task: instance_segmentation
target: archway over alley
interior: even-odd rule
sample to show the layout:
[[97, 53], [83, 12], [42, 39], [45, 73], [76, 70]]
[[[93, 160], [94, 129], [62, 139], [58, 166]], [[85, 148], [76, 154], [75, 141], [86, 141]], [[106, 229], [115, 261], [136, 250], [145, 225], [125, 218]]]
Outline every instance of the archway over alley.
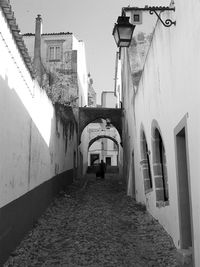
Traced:
[[88, 146], [88, 150], [89, 149], [91, 145], [95, 142], [100, 139], [105, 138], [112, 140], [117, 146], [119, 149], [119, 145], [116, 139], [110, 136], [106, 135], [99, 135], [97, 136], [91, 140], [90, 141]]
[[110, 108], [92, 108], [83, 107], [79, 108], [79, 144], [81, 140], [81, 135], [85, 127], [90, 123], [100, 118], [105, 119], [109, 119], [111, 124], [117, 129], [121, 139], [121, 145], [122, 143], [122, 109]]

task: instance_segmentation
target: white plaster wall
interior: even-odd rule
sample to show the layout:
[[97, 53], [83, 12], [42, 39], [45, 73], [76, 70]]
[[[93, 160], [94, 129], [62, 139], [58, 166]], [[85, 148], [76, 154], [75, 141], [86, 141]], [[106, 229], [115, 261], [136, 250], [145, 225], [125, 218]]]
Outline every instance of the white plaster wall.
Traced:
[[[88, 105], [88, 92], [87, 73], [86, 58], [84, 41], [78, 41], [74, 35], [72, 38], [72, 49], [77, 51], [77, 72], [78, 76], [79, 94], [79, 107], [83, 107]], [[87, 130], [84, 130], [81, 136], [81, 139], [80, 150], [83, 156], [83, 163], [82, 161], [83, 167], [83, 174], [85, 174], [87, 170], [88, 162], [88, 147], [89, 139]]]
[[[102, 128], [100, 123], [90, 123], [87, 128], [88, 138], [89, 138], [88, 141], [92, 140], [94, 138], [98, 135], [101, 134], [101, 130]], [[100, 154], [100, 160], [102, 156], [101, 157], [102, 152], [101, 150], [102, 146], [101, 143], [101, 139], [93, 143], [90, 147], [88, 151], [88, 166], [90, 166], [90, 155], [96, 153], [96, 154]], [[88, 144], [89, 146], [89, 143]]]
[[0, 10], [0, 23], [1, 27], [0, 40], [0, 110], [1, 118], [0, 141], [0, 207], [2, 207], [45, 181], [62, 172], [73, 168], [73, 152], [76, 145], [76, 135], [72, 138], [68, 140], [68, 146], [65, 154], [65, 139], [62, 135], [62, 126], [59, 122], [59, 125], [61, 134], [59, 139], [55, 129], [56, 121], [54, 109], [45, 92], [39, 88], [37, 83], [33, 81], [16, 46], [1, 9]]
[[[123, 54], [123, 73], [126, 73], [123, 77], [123, 91], [126, 122], [131, 141], [134, 145], [135, 155], [135, 163], [137, 200], [146, 203], [151, 214], [156, 217], [172, 237], [177, 247], [179, 247], [179, 234], [178, 213], [175, 152], [174, 135], [174, 129], [185, 115], [187, 117], [189, 158], [190, 180], [192, 209], [194, 240], [194, 244], [195, 266], [200, 266], [200, 201], [199, 191], [200, 189], [200, 182], [199, 151], [198, 147], [200, 143], [200, 118], [198, 110], [199, 105], [200, 93], [199, 87], [200, 81], [199, 68], [200, 70], [200, 20], [199, 16], [200, 8], [200, 2], [196, 0], [187, 1], [185, 0], [176, 0], [176, 14], [167, 12], [164, 16], [167, 18], [171, 16], [177, 21], [177, 27], [165, 28], [159, 22], [156, 28], [153, 39], [144, 68], [144, 70], [135, 98], [133, 93], [128, 65], [128, 58], [125, 50]], [[154, 119], [159, 123], [166, 152], [169, 190], [169, 199], [170, 205], [165, 207], [159, 208], [156, 207], [155, 190], [144, 197], [143, 179], [140, 164], [141, 157], [140, 152], [140, 133], [141, 125], [144, 126], [147, 142], [151, 151], [151, 124]], [[154, 180], [153, 178], [153, 189], [154, 187]]]
[[[139, 164], [138, 166], [138, 162], [140, 162], [140, 158], [138, 154], [138, 150], [136, 149], [137, 145], [136, 136], [137, 138], [136, 130], [134, 108], [134, 89], [131, 72], [130, 68], [130, 64], [127, 49], [123, 49], [122, 52], [122, 93], [123, 113], [124, 117], [123, 124], [123, 138], [122, 143], [123, 141], [123, 179], [126, 180], [127, 186], [127, 195], [131, 195], [136, 197], [137, 201], [144, 204], [145, 203], [144, 194], [144, 190], [143, 179], [141, 179], [141, 169]], [[134, 176], [132, 172], [133, 172], [132, 161], [132, 153], [134, 153], [135, 163], [135, 177], [139, 177], [135, 181], [135, 193], [133, 190], [133, 184], [132, 180]]]
[[80, 150], [83, 156], [83, 163], [82, 161], [83, 167], [83, 176], [86, 173], [88, 165], [88, 151], [89, 137], [87, 129], [88, 126], [87, 126], [82, 133], [81, 138]]
[[121, 61], [118, 56], [119, 56], [117, 52], [116, 65], [116, 71], [115, 75], [116, 79], [115, 84], [115, 93], [117, 100], [116, 99], [117, 104], [117, 108], [120, 108], [121, 107], [122, 97], [121, 78]]
[[117, 97], [115, 95], [114, 91], [112, 92], [107, 91], [107, 92], [105, 91], [103, 92], [102, 93], [102, 107], [111, 108], [116, 108], [117, 102]]
[[79, 106], [83, 106], [88, 105], [88, 92], [87, 73], [86, 56], [85, 49], [85, 45], [83, 41], [77, 40], [75, 36], [73, 36], [73, 40], [72, 47], [73, 50], [77, 50], [77, 68], [79, 87]]
[[28, 50], [28, 52], [32, 60], [33, 60], [34, 56], [34, 47], [35, 35], [33, 36], [23, 36], [23, 39]]

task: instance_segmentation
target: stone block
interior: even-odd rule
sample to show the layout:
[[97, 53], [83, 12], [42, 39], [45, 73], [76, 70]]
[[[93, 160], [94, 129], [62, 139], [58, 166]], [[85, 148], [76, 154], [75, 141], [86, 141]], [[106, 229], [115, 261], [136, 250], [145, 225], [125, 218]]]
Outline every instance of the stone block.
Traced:
[[150, 180], [148, 179], [149, 180], [144, 180], [144, 182], [145, 192], [151, 188]]
[[188, 267], [193, 267], [192, 256], [192, 250], [191, 248], [189, 249], [178, 249], [177, 252], [176, 256], [177, 262], [181, 265], [179, 266]]
[[159, 201], [164, 201], [164, 195], [163, 188], [158, 188], [160, 189], [156, 189], [156, 200]]
[[153, 164], [154, 175], [162, 175], [162, 167], [160, 163], [156, 163], [158, 164]]
[[163, 188], [163, 181], [162, 176], [155, 176], [155, 187], [158, 188]]
[[149, 181], [149, 169], [147, 168], [143, 168], [143, 176], [145, 180], [148, 179]]

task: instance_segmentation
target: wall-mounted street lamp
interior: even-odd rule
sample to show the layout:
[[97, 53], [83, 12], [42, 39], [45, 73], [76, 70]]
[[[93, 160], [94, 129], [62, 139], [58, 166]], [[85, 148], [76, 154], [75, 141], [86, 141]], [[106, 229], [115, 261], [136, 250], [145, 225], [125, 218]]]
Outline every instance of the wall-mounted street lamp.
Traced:
[[[176, 21], [172, 21], [171, 19], [167, 19], [163, 21], [160, 15], [163, 11], [175, 11], [175, 7], [162, 7], [152, 6], [154, 7], [145, 6], [144, 8], [132, 7], [126, 7], [122, 8], [122, 16], [118, 17], [117, 23], [114, 25], [113, 34], [116, 43], [119, 48], [124, 47], [129, 47], [132, 39], [133, 32], [135, 28], [136, 25], [130, 23], [129, 21], [129, 17], [126, 17], [126, 12], [131, 11], [138, 12], [145, 11], [149, 11], [150, 15], [155, 14], [161, 22], [165, 27], [169, 27], [173, 25], [176, 25]], [[140, 14], [139, 12], [136, 16], [137, 21], [140, 21], [142, 20], [139, 18]]]
[[129, 47], [132, 37], [135, 26], [129, 22], [129, 17], [123, 16], [119, 16], [117, 22], [114, 27], [113, 31], [113, 35], [116, 43], [118, 47]]

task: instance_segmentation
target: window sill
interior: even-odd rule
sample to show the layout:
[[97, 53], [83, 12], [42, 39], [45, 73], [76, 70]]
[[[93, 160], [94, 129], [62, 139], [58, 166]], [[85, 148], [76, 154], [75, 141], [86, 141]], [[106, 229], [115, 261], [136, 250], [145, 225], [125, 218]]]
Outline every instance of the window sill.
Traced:
[[169, 201], [156, 201], [156, 206], [157, 208], [161, 208], [164, 207], [169, 206]]
[[150, 188], [145, 191], [145, 195], [150, 193], [153, 192], [153, 188]]
[[58, 59], [52, 59], [50, 60], [49, 58], [48, 62], [60, 62], [62, 60]]

